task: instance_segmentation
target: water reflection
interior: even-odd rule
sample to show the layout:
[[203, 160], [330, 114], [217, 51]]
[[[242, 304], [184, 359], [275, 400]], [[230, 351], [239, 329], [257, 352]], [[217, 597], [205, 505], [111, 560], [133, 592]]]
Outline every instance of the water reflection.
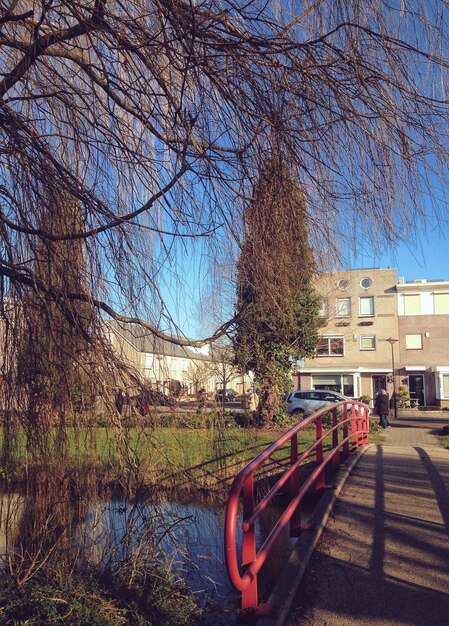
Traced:
[[[32, 495], [24, 495], [17, 492], [0, 494], [0, 554], [4, 562], [9, 555], [50, 547], [51, 542], [58, 544], [77, 557], [79, 564], [98, 566], [102, 569], [130, 558], [139, 559], [143, 562], [150, 562], [155, 559], [162, 560], [175, 576], [183, 578], [202, 605], [219, 605], [221, 609], [238, 607], [239, 597], [228, 581], [224, 561], [223, 537], [224, 531], [224, 508], [222, 504], [200, 501], [132, 501], [114, 497], [108, 500], [95, 498], [89, 499], [60, 497], [53, 500], [47, 497], [44, 502]], [[268, 595], [271, 583], [290, 552], [294, 541], [286, 534], [279, 539], [277, 548], [262, 571], [260, 589], [264, 596]], [[257, 527], [257, 542], [261, 544], [277, 520], [278, 512], [266, 510]]]

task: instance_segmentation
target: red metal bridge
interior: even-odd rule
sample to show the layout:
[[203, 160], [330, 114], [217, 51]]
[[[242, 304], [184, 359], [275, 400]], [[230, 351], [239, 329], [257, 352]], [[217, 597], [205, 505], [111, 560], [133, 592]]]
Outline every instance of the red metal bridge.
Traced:
[[[232, 485], [227, 506], [225, 526], [225, 552], [228, 575], [234, 587], [242, 593], [241, 610], [256, 610], [262, 613], [270, 607], [259, 606], [258, 591], [258, 575], [262, 567], [280, 534], [289, 526], [292, 537], [309, 528], [301, 516], [305, 496], [311, 491], [326, 489], [326, 475], [336, 470], [352, 452], [368, 443], [369, 425], [369, 406], [356, 401], [343, 401], [323, 408], [293, 427], [245, 466], [236, 476]], [[287, 502], [272, 530], [259, 549], [256, 544], [256, 520], [280, 492], [290, 493]], [[256, 501], [255, 483], [275, 454], [286, 447], [289, 451], [289, 458], [280, 476], [276, 476], [276, 481], [266, 494]], [[300, 466], [313, 460], [313, 469], [301, 480]], [[238, 549], [237, 534], [238, 524], [243, 532], [241, 550]], [[310, 441], [310, 430], [314, 431], [314, 442], [304, 450], [303, 439]], [[243, 506], [239, 507], [241, 499]]]

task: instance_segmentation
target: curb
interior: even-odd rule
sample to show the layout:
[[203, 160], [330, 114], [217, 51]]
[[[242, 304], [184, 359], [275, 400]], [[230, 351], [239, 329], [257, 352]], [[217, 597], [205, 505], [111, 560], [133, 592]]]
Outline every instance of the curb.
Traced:
[[325, 527], [329, 515], [346, 480], [365, 452], [376, 444], [370, 444], [358, 450], [348, 458], [344, 466], [340, 468], [334, 477], [332, 489], [324, 493], [316, 506], [311, 518], [312, 530], [303, 533], [294, 547], [288, 561], [276, 583], [267, 604], [272, 608], [276, 615], [272, 617], [265, 616], [258, 619], [255, 626], [282, 626], [286, 620], [295, 596], [317, 543]]

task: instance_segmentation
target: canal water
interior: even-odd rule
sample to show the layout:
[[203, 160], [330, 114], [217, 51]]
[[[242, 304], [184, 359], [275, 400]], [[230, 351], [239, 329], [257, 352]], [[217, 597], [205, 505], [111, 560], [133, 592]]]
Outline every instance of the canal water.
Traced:
[[[182, 578], [205, 610], [205, 623], [222, 624], [231, 624], [239, 604], [239, 595], [230, 584], [225, 567], [223, 542], [225, 505], [193, 498], [188, 501], [170, 500], [155, 502], [143, 501], [132, 502], [116, 497], [108, 500], [91, 501], [75, 515], [67, 515], [67, 521], [71, 526], [71, 537], [85, 563], [103, 567], [121, 561], [131, 554], [142, 554], [142, 558], [153, 557], [163, 561], [175, 577]], [[0, 498], [0, 555], [5, 562], [19, 541], [23, 542], [24, 517], [31, 515], [26, 496], [19, 493], [4, 493]], [[268, 597], [272, 584], [291, 551], [295, 540], [290, 538], [287, 531], [278, 541], [276, 548], [261, 572], [260, 587], [263, 596]], [[257, 544], [261, 545], [278, 518], [279, 512], [274, 508], [264, 512], [256, 527]]]

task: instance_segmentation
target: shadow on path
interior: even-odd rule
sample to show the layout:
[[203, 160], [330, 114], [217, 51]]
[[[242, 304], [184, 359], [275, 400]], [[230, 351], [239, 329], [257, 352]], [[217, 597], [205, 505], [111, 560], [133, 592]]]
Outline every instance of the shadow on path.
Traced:
[[378, 446], [366, 453], [344, 487], [330, 519], [311, 561], [286, 622], [289, 626], [410, 625], [429, 626], [449, 624], [449, 456], [437, 447], [435, 453], [418, 446], [402, 449]]

